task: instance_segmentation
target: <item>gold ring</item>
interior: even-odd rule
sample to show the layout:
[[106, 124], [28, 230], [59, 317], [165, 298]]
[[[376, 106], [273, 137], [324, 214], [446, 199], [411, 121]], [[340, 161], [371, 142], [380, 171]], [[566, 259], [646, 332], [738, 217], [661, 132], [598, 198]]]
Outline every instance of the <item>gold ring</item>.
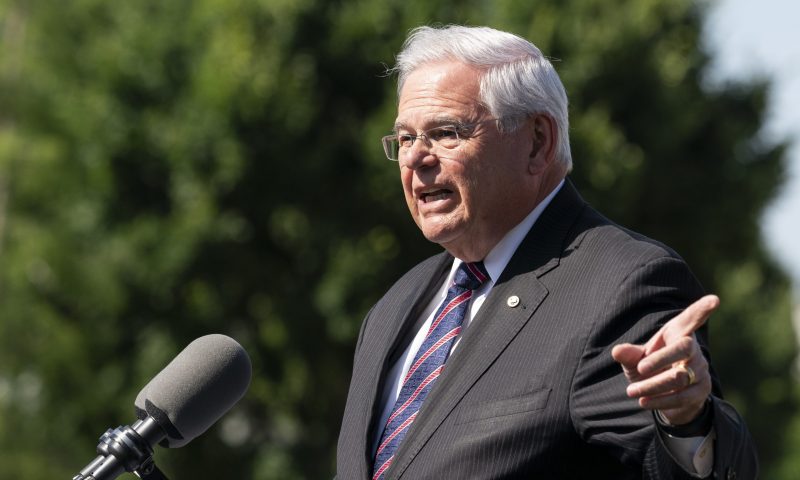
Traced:
[[688, 382], [687, 387], [692, 385], [696, 383], [696, 375], [692, 368], [687, 365], [683, 362], [682, 362], [675, 365], [675, 367], [683, 370], [688, 376]]

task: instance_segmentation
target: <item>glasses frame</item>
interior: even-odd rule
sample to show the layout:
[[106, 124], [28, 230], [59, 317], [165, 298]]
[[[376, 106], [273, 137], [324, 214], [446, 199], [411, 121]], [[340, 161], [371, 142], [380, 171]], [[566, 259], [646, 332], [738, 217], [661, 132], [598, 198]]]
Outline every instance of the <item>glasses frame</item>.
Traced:
[[[490, 118], [475, 122], [466, 124], [462, 123], [458, 124], [446, 124], [431, 128], [416, 134], [407, 134], [411, 139], [411, 147], [415, 143], [417, 139], [424, 138], [427, 144], [432, 148], [434, 144], [439, 145], [439, 141], [432, 139], [429, 134], [435, 130], [450, 129], [456, 134], [456, 138], [459, 142], [462, 138], [467, 139], [471, 132], [476, 126], [493, 121], [497, 122], [502, 118]], [[396, 162], [400, 161], [399, 146], [398, 149], [397, 158], [393, 158], [392, 142], [400, 141], [397, 131], [392, 134], [383, 136], [381, 140], [385, 155], [390, 161]], [[447, 148], [451, 150], [458, 147]]]

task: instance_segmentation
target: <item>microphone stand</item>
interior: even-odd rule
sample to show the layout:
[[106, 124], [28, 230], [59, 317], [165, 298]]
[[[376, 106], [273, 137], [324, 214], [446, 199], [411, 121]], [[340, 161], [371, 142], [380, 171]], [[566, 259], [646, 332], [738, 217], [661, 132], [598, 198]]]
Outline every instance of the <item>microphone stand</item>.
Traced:
[[143, 480], [169, 480], [163, 473], [155, 464], [151, 456], [148, 464], [141, 467], [133, 472], [136, 476]]
[[97, 449], [98, 456], [78, 474], [72, 480], [111, 480], [116, 478], [124, 472], [132, 472], [142, 480], [168, 480], [156, 465], [153, 459], [153, 446], [163, 439], [166, 435], [161, 428], [151, 416], [143, 420], [138, 420], [131, 426], [126, 426], [108, 430], [101, 436]]

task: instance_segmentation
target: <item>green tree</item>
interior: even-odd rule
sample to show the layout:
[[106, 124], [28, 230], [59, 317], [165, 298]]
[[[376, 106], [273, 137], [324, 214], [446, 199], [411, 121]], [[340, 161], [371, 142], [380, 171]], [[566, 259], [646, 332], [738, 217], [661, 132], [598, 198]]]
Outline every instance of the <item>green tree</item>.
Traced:
[[617, 222], [669, 243], [685, 256], [708, 289], [722, 295], [723, 309], [712, 318], [713, 354], [728, 395], [745, 414], [760, 446], [765, 478], [794, 478], [800, 468], [788, 445], [797, 444], [797, 391], [788, 371], [797, 351], [790, 331], [788, 280], [766, 255], [758, 235], [757, 218], [780, 184], [783, 151], [753, 141], [763, 119], [766, 85], [743, 85], [708, 92], [701, 87], [707, 56], [697, 45], [702, 12], [688, 0], [605, 2], [594, 0], [485, 1], [247, 0], [102, 1], [0, 0], [0, 443], [0, 477], [35, 479], [71, 476], [89, 460], [101, 431], [133, 419], [132, 401], [141, 386], [193, 338], [212, 331], [234, 335], [252, 355], [255, 376], [247, 397], [212, 430], [181, 450], [156, 452], [158, 461], [171, 478], [326, 478], [332, 473], [335, 443], [349, 376], [352, 347], [362, 316], [396, 277], [439, 247], [426, 243], [405, 211], [395, 167], [383, 158], [378, 139], [392, 124], [395, 106], [394, 81], [384, 75], [409, 28], [433, 22], [487, 24], [523, 35], [555, 59], [571, 99], [574, 180], [588, 199]]

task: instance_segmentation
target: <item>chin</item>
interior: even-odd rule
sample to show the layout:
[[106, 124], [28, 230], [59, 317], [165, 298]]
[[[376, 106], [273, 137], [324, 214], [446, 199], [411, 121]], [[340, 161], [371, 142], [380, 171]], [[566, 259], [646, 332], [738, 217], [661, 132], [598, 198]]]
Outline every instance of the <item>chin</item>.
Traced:
[[445, 235], [438, 229], [427, 227], [421, 226], [420, 228], [424, 237], [429, 241], [436, 243], [441, 243], [447, 240], [447, 235]]
[[414, 220], [427, 240], [444, 246], [444, 244], [455, 242], [465, 234], [469, 230], [470, 222], [460, 211], [422, 215], [418, 213]]
[[455, 241], [459, 236], [457, 231], [449, 228], [443, 228], [440, 226], [430, 226], [426, 227], [422, 226], [421, 229], [423, 234], [427, 240], [441, 245], [446, 248], [445, 246]]

